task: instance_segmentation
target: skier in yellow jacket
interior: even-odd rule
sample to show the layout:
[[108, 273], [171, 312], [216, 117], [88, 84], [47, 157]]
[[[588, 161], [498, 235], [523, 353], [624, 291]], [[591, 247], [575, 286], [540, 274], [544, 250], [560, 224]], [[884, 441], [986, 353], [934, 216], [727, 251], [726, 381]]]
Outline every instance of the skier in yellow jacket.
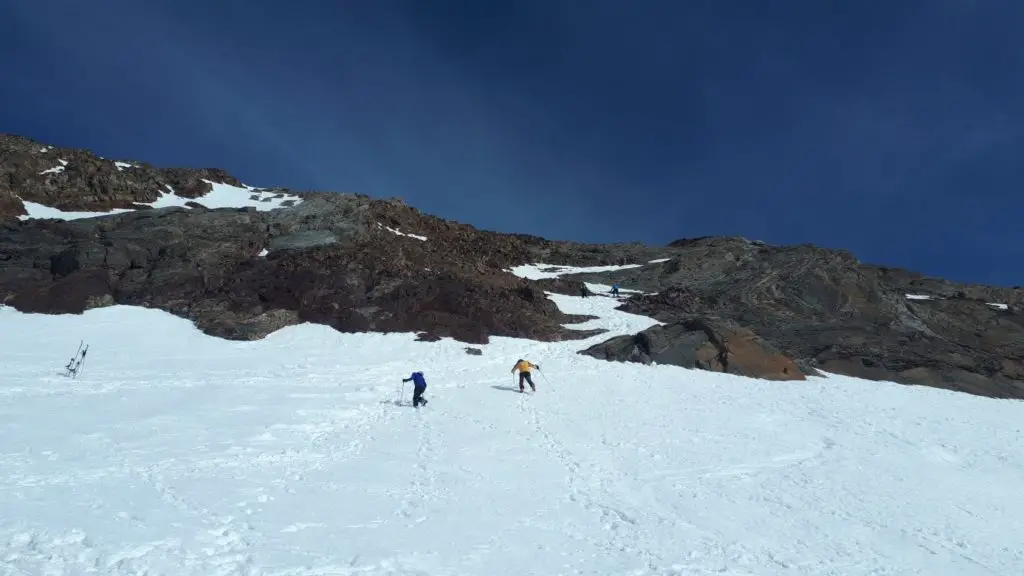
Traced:
[[529, 383], [532, 392], [536, 392], [536, 388], [531, 376], [530, 370], [533, 368], [540, 369], [539, 365], [532, 364], [531, 362], [521, 359], [519, 359], [510, 372], [514, 373], [519, 369], [519, 389], [521, 393], [524, 392], [524, 380]]

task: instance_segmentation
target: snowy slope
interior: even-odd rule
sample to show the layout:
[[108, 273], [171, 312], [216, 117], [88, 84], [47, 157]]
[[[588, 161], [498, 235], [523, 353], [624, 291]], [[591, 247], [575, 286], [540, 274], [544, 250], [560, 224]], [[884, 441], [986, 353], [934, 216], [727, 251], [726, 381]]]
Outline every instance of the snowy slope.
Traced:
[[[315, 325], [291, 326], [257, 342], [229, 342], [204, 336], [185, 321], [159, 311], [117, 306], [74, 316], [29, 315], [0, 310], [0, 574], [331, 575], [871, 575], [984, 576], [1024, 574], [1024, 405], [943, 391], [833, 377], [784, 384], [671, 367], [614, 364], [574, 353], [611, 335], [553, 344], [498, 338], [473, 357], [454, 341], [415, 342], [412, 334], [340, 334]], [[614, 311], [615, 299], [550, 296], [566, 311], [599, 315], [579, 328], [601, 325], [628, 334], [654, 324], [650, 319]], [[417, 368], [426, 372], [430, 405], [419, 410], [395, 404], [404, 377]], [[520, 356], [542, 365], [537, 395], [519, 395], [509, 370]], [[83, 338], [91, 345], [83, 373], [74, 381], [56, 375]]]
[[[211, 192], [195, 199], [178, 196], [172, 187], [166, 186], [167, 190], [155, 201], [150, 203], [137, 203], [155, 208], [164, 208], [174, 206], [188, 208], [187, 202], [196, 202], [210, 209], [253, 207], [261, 211], [266, 211], [281, 208], [285, 201], [291, 201], [291, 206], [303, 202], [302, 197], [250, 187], [241, 187], [204, 180], [212, 186]], [[72, 211], [64, 211], [37, 203], [23, 200], [27, 215], [18, 216], [20, 220], [39, 219], [52, 219], [67, 220], [98, 217], [134, 211], [130, 209], [114, 209], [104, 212]], [[118, 169], [124, 169], [119, 164]]]

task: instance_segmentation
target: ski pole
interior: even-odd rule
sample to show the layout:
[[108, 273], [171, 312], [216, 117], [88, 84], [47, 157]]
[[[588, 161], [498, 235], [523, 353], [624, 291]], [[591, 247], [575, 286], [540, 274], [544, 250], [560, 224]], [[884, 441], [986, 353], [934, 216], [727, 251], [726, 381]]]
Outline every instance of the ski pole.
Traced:
[[65, 368], [65, 376], [70, 376], [72, 372], [73, 367], [76, 361], [81, 353], [82, 348], [84, 344], [84, 340], [81, 340], [78, 348], [67, 364]]
[[77, 379], [77, 376], [80, 375], [81, 371], [84, 366], [84, 364], [88, 350], [88, 346], [87, 344], [83, 350], [82, 350], [80, 359], [78, 361], [74, 369], [73, 379]]
[[538, 368], [538, 372], [540, 372], [543, 379], [544, 379], [545, 383], [549, 385], [550, 383], [545, 374], [539, 369]]

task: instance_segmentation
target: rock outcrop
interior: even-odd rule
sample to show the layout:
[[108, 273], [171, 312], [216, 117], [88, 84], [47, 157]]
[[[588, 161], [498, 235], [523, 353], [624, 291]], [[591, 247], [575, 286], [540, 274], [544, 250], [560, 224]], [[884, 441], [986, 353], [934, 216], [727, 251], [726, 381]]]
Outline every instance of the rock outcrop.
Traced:
[[655, 326], [631, 336], [615, 337], [580, 352], [604, 360], [667, 364], [774, 380], [804, 380], [805, 376], [793, 360], [780, 353], [749, 330], [720, 321], [696, 319]]
[[115, 209], [147, 209], [146, 203], [152, 203], [172, 189], [181, 198], [199, 198], [211, 190], [211, 182], [241, 185], [234, 177], [219, 169], [160, 169], [144, 163], [111, 161], [97, 156], [86, 150], [51, 147], [20, 136], [0, 134], [0, 221], [27, 214], [22, 201], [28, 201], [65, 211], [90, 211], [103, 212]]
[[737, 238], [707, 238], [673, 243], [677, 254], [660, 265], [611, 272], [574, 276], [570, 279], [612, 283], [652, 292], [630, 298], [621, 309], [669, 323], [690, 322], [713, 316], [749, 330], [793, 361], [809, 376], [820, 370], [871, 379], [932, 386], [1003, 398], [1024, 398], [1024, 316], [1021, 312], [1024, 290], [975, 285], [961, 285], [900, 270], [862, 264], [847, 252], [808, 246], [773, 247]]
[[8, 222], [0, 230], [0, 299], [22, 311], [75, 313], [93, 307], [117, 303], [156, 307], [193, 320], [206, 333], [232, 339], [257, 339], [285, 325], [306, 321], [330, 325], [342, 331], [417, 331], [429, 340], [449, 336], [469, 343], [485, 343], [491, 334], [546, 340], [583, 337], [593, 332], [570, 331], [560, 325], [582, 320], [562, 313], [537, 285], [502, 271], [512, 259], [526, 259], [528, 251], [521, 243], [486, 242], [468, 230], [432, 222], [433, 242], [394, 233], [394, 206], [349, 194], [310, 195], [292, 209], [266, 212], [252, 208], [209, 210], [163, 208], [69, 221], [36, 220]]
[[[191, 319], [206, 333], [232, 339], [254, 339], [291, 324], [307, 321], [330, 325], [341, 331], [416, 332], [429, 341], [448, 336], [467, 343], [482, 343], [495, 335], [547, 340], [576, 339], [600, 333], [562, 327], [588, 318], [563, 315], [544, 292], [579, 295], [585, 282], [614, 283], [647, 293], [623, 298], [622, 310], [650, 316], [666, 324], [634, 335], [614, 338], [581, 353], [614, 361], [658, 362], [772, 379], [799, 380], [822, 371], [938, 387], [1003, 398], [1024, 398], [1024, 292], [1018, 289], [958, 284], [905, 271], [863, 264], [846, 252], [805, 245], [778, 247], [736, 238], [699, 238], [657, 247], [636, 244], [594, 245], [549, 241], [535, 236], [494, 233], [424, 214], [398, 200], [375, 200], [366, 196], [247, 188], [222, 170], [164, 169], [103, 159], [87, 151], [49, 147], [21, 137], [0, 135], [0, 302], [26, 312], [76, 313], [92, 307], [126, 304], [154, 307]], [[659, 262], [621, 270], [534, 281], [515, 277], [509, 267], [537, 262], [573, 266], [643, 264]], [[103, 217], [72, 220], [24, 219], [27, 202], [65, 210], [88, 211], [131, 210]], [[210, 190], [228, 187], [253, 201], [248, 208], [217, 208]], [[148, 205], [172, 192], [183, 206], [158, 208]]]

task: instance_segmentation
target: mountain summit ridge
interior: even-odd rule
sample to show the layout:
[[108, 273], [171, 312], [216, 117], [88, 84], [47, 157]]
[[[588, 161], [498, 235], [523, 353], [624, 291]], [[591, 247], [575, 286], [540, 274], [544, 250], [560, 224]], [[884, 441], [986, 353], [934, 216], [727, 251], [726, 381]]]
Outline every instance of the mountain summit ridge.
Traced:
[[[399, 199], [379, 200], [366, 195], [249, 187], [221, 169], [157, 168], [145, 163], [110, 161], [85, 150], [54, 148], [20, 136], [0, 135], [0, 301], [24, 312], [74, 313], [115, 303], [155, 307], [192, 320], [205, 333], [232, 339], [258, 339], [282, 327], [306, 321], [329, 325], [342, 332], [417, 332], [426, 340], [448, 337], [468, 343], [482, 343], [496, 335], [547, 341], [581, 339], [595, 332], [564, 327], [586, 319], [561, 313], [545, 292], [579, 296], [587, 282], [593, 292], [616, 282], [625, 289], [622, 310], [655, 318], [662, 323], [635, 336], [615, 338], [581, 352], [610, 360], [667, 363], [773, 379], [798, 380], [822, 370], [866, 378], [932, 386], [1003, 398], [1024, 398], [1024, 293], [1020, 289], [956, 283], [899, 269], [860, 263], [850, 252], [808, 245], [777, 246], [730, 236], [681, 239], [664, 246], [579, 243], [488, 231], [420, 212]], [[521, 277], [514, 268], [539, 263], [572, 267], [606, 266], [602, 271]], [[62, 214], [58, 211], [110, 213], [99, 217]]]

